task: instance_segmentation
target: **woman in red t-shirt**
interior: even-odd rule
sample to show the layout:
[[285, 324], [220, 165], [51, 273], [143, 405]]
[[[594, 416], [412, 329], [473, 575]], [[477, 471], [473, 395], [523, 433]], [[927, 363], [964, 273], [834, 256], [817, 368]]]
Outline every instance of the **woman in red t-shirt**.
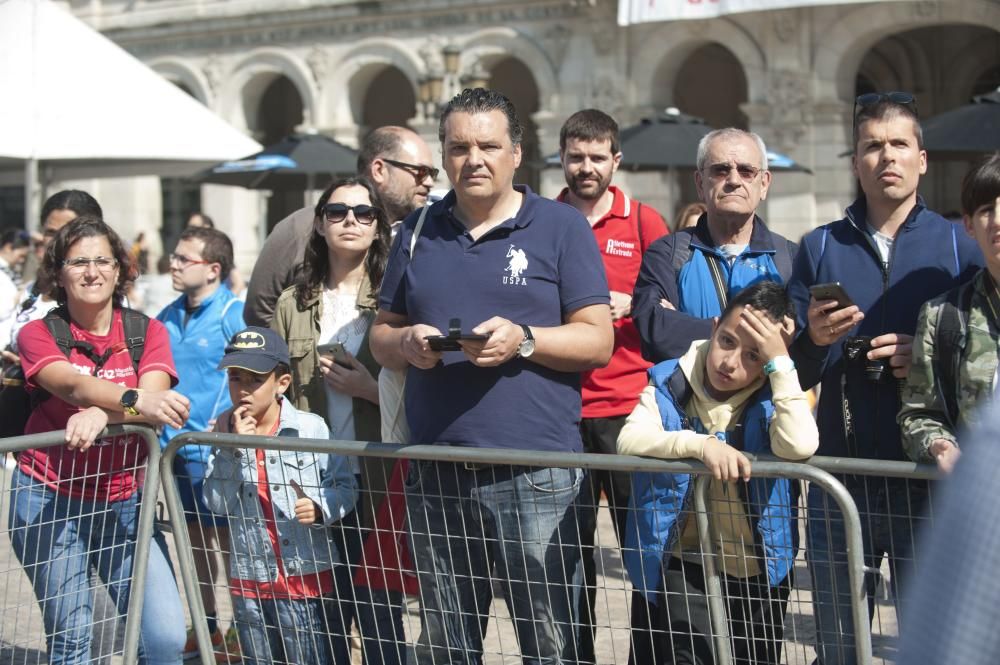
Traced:
[[[139, 365], [135, 368], [123, 331], [121, 303], [132, 272], [128, 253], [113, 230], [97, 217], [81, 216], [60, 229], [47, 249], [39, 273], [68, 325], [75, 344], [67, 357], [57, 345], [44, 320], [31, 321], [19, 332], [18, 345], [29, 391], [49, 394], [33, 410], [24, 431], [28, 434], [65, 429], [65, 445], [22, 451], [12, 483], [10, 527], [13, 549], [31, 581], [43, 613], [50, 663], [72, 664], [89, 662], [92, 613], [87, 567], [93, 565], [122, 614], [127, 611], [146, 450], [142, 440], [134, 436], [99, 437], [109, 423], [143, 423], [181, 427], [188, 416], [188, 399], [170, 389], [176, 378], [166, 330], [156, 320], [150, 320]], [[185, 638], [183, 610], [161, 539], [150, 551], [141, 631], [140, 662], [148, 664], [179, 664]]]

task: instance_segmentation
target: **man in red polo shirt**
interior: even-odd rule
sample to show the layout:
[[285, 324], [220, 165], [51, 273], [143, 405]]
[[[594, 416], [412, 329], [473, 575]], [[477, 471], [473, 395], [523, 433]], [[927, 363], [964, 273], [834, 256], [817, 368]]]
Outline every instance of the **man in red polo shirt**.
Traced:
[[[619, 432], [648, 382], [646, 371], [651, 365], [642, 358], [639, 335], [631, 319], [632, 294], [645, 250], [653, 241], [667, 233], [667, 224], [655, 209], [631, 199], [610, 183], [621, 161], [618, 125], [608, 114], [595, 109], [586, 109], [573, 114], [562, 127], [560, 134], [560, 157], [567, 185], [557, 199], [578, 209], [589, 221], [600, 249], [609, 285], [615, 338], [612, 358], [606, 367], [584, 373], [582, 377], [582, 409], [581, 432], [585, 452], [614, 454]], [[580, 535], [583, 552], [586, 593], [581, 595], [579, 612], [581, 624], [578, 655], [580, 663], [594, 663], [594, 630], [593, 608], [596, 592], [596, 573], [593, 549], [599, 499], [603, 490], [608, 500], [619, 543], [623, 544], [630, 487], [628, 474], [592, 470], [580, 495], [581, 516]]]

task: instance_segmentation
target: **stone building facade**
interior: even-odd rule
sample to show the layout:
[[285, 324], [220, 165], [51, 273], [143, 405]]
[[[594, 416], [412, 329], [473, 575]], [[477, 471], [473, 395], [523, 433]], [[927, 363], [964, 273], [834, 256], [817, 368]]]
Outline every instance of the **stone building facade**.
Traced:
[[[853, 99], [859, 91], [904, 89], [915, 93], [923, 117], [944, 111], [1000, 85], [1000, 3], [995, 0], [907, 0], [812, 7], [731, 15], [709, 20], [664, 22], [621, 27], [616, 24], [617, 2], [609, 0], [69, 0], [71, 11], [265, 145], [292, 131], [319, 131], [353, 146], [368, 128], [387, 123], [408, 124], [437, 146], [436, 104], [465, 83], [483, 81], [511, 96], [528, 123], [527, 156], [520, 178], [552, 196], [562, 185], [561, 171], [541, 168], [541, 158], [558, 150], [558, 129], [570, 113], [592, 105], [613, 114], [624, 127], [671, 105], [714, 126], [737, 125], [759, 132], [771, 148], [791, 156], [813, 173], [777, 173], [765, 211], [767, 221], [778, 231], [796, 238], [812, 227], [839, 217], [856, 193], [849, 157]], [[240, 189], [139, 178], [84, 183], [100, 193], [109, 213], [153, 231], [163, 222], [166, 237], [177, 230], [181, 216], [200, 204], [234, 237], [241, 267], [249, 268], [268, 221], [303, 203], [303, 192], [275, 192], [269, 196]], [[636, 196], [658, 207], [668, 217], [694, 194], [690, 170], [622, 174], [619, 181]], [[957, 183], [966, 164], [933, 161], [922, 192], [941, 211], [957, 207]]]

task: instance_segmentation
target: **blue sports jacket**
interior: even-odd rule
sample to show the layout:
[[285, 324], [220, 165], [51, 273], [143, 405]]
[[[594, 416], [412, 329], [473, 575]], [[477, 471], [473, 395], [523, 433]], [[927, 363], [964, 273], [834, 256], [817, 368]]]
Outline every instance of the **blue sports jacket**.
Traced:
[[[784, 283], [791, 274], [781, 274], [774, 260], [777, 245], [784, 243], [791, 258], [796, 256], [796, 245], [768, 229], [760, 218], [755, 217], [749, 245], [730, 267], [723, 253], [714, 245], [708, 229], [707, 216], [703, 215], [694, 229], [687, 229], [661, 237], [652, 243], [644, 254], [633, 297], [633, 320], [640, 334], [642, 353], [647, 360], [654, 363], [682, 356], [695, 340], [710, 338], [712, 331], [712, 317], [720, 316], [722, 311], [706, 257], [712, 255], [722, 258], [721, 265], [729, 296], [756, 282], [766, 280]], [[676, 267], [675, 248], [690, 238], [690, 256], [678, 271]], [[664, 308], [658, 303], [664, 298], [676, 307], [676, 311]]]
[[[678, 474], [633, 472], [623, 559], [634, 588], [655, 604], [662, 579], [662, 573], [688, 518], [694, 519], [692, 508], [694, 483], [692, 474]], [[794, 512], [796, 484], [784, 478], [753, 478], [740, 491], [754, 532], [759, 556], [765, 557], [769, 583], [775, 587], [785, 579], [793, 565], [798, 546], [798, 533]], [[675, 359], [655, 365], [649, 370], [665, 432], [701, 428], [699, 423], [689, 420], [684, 409], [692, 389]], [[769, 381], [750, 400], [742, 416], [742, 450], [752, 453], [770, 451], [769, 423], [774, 411]], [[731, 432], [726, 432], [731, 444], [738, 445]]]
[[[845, 218], [810, 231], [803, 239], [787, 289], [795, 305], [799, 334], [791, 349], [803, 389], [820, 383], [822, 387], [817, 413], [820, 446], [817, 454], [875, 459], [905, 460], [896, 418], [901, 406], [897, 381], [888, 377], [875, 384], [853, 369], [845, 375], [842, 340], [826, 348], [814, 345], [806, 331], [811, 285], [838, 281], [866, 317], [848, 335], [876, 336], [887, 333], [914, 334], [921, 304], [971, 278], [984, 263], [978, 245], [956, 224], [927, 209], [920, 198], [895, 238], [888, 263], [885, 267], [866, 225], [866, 203], [863, 197], [848, 207]], [[851, 445], [845, 431], [842, 392], [846, 392], [855, 433]]]
[[[181, 430], [164, 425], [160, 440], [163, 447], [177, 434], [190, 431], [201, 432], [209, 430], [208, 423], [231, 405], [225, 371], [218, 370], [217, 366], [231, 337], [245, 327], [243, 319], [243, 304], [226, 286], [221, 286], [191, 314], [186, 326], [184, 325], [186, 296], [182, 295], [163, 309], [157, 317], [166, 327], [170, 337], [171, 348], [179, 380], [175, 390], [189, 398], [191, 406], [189, 418]], [[185, 445], [177, 453], [186, 460], [206, 462], [210, 451], [209, 446]]]

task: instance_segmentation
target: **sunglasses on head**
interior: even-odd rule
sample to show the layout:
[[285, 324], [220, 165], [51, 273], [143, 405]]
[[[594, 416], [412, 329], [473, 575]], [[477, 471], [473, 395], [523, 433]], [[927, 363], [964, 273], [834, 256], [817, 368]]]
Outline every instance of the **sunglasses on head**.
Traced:
[[858, 116], [862, 110], [880, 103], [884, 101], [906, 107], [915, 115], [917, 115], [917, 110], [915, 97], [911, 93], [899, 91], [866, 93], [858, 96], [855, 101], [855, 106], [854, 115], [856, 124]]
[[323, 211], [324, 218], [329, 224], [341, 223], [347, 218], [348, 212], [353, 212], [354, 218], [358, 223], [366, 226], [374, 223], [378, 217], [379, 209], [366, 204], [362, 204], [351, 206], [341, 203], [329, 203], [324, 206]]

